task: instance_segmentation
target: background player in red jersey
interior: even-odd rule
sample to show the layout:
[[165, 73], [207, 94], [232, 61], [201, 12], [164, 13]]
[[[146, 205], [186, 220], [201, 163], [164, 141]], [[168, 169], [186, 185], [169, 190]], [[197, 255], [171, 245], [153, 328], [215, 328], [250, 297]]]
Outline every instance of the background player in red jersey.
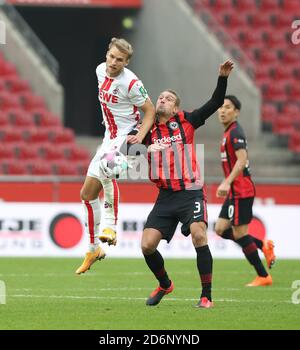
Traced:
[[[158, 98], [156, 105], [157, 120], [146, 140], [151, 144], [150, 151], [154, 151], [154, 159], [150, 159], [150, 179], [157, 184], [160, 191], [154, 207], [148, 217], [143, 232], [141, 245], [145, 260], [149, 268], [159, 282], [159, 286], [151, 294], [146, 303], [151, 306], [159, 303], [164, 295], [171, 293], [174, 287], [164, 267], [164, 260], [157, 248], [160, 241], [164, 239], [170, 242], [180, 221], [183, 225], [180, 231], [186, 236], [190, 235], [197, 254], [197, 266], [202, 286], [202, 292], [197, 307], [208, 308], [213, 306], [211, 295], [212, 273], [212, 258], [207, 241], [206, 231], [207, 225], [206, 198], [200, 178], [200, 174], [196, 158], [195, 152], [186, 152], [186, 145], [194, 146], [194, 133], [196, 129], [204, 124], [206, 119], [214, 113], [223, 104], [227, 85], [227, 78], [233, 68], [233, 64], [230, 60], [220, 65], [218, 83], [211, 99], [200, 108], [191, 112], [179, 111], [180, 100], [176, 92], [169, 90], [163, 91]], [[160, 148], [162, 152], [157, 152]]]
[[263, 250], [269, 269], [275, 261], [274, 248], [273, 242], [269, 240], [262, 241], [253, 237], [248, 234], [248, 225], [251, 221], [252, 217], [252, 210], [255, 194], [255, 187], [252, 181], [249, 169], [249, 164], [247, 150], [247, 141], [243, 130], [237, 120], [241, 107], [240, 101], [234, 95], [229, 95], [225, 97], [224, 103], [218, 110], [219, 119], [225, 130], [221, 144], [221, 159], [224, 172], [225, 178], [218, 188], [216, 193], [217, 197], [226, 197], [219, 216], [215, 226], [215, 230], [217, 234], [224, 238], [233, 240], [240, 245], [249, 263], [253, 265], [258, 275], [248, 286], [263, 286], [272, 284], [272, 279], [265, 269], [258, 255], [257, 247]]

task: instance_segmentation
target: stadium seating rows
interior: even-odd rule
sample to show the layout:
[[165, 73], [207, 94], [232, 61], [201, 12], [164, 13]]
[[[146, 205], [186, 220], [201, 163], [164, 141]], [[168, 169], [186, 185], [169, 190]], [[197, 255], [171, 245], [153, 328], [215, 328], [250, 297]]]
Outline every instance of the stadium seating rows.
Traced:
[[263, 100], [262, 107], [262, 120], [264, 125], [278, 135], [290, 135], [289, 149], [295, 153], [300, 153], [299, 139], [300, 129], [300, 50], [293, 43], [291, 39], [293, 29], [291, 27], [293, 21], [300, 18], [300, 0], [194, 0], [193, 4], [195, 12], [200, 14], [211, 30], [215, 32], [225, 46], [231, 42], [225, 37], [229, 36], [235, 44], [235, 52], [237, 46], [255, 66], [254, 78], [257, 85], [261, 90]]
[[90, 155], [88, 151], [75, 143], [75, 136], [72, 129], [64, 127], [58, 117], [49, 111], [43, 98], [34, 94], [31, 89], [30, 84], [19, 76], [15, 66], [8, 62], [0, 52], [0, 175], [85, 175], [90, 159]]

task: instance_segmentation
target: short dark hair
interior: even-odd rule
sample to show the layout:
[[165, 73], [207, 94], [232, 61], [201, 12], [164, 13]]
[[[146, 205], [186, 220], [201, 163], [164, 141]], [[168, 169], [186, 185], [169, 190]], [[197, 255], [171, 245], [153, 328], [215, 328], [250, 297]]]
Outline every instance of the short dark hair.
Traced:
[[166, 91], [172, 94], [176, 97], [175, 104], [176, 107], [179, 107], [181, 102], [180, 98], [177, 92], [171, 89], [167, 89], [163, 91]]
[[224, 99], [226, 99], [230, 100], [236, 109], [241, 110], [241, 103], [236, 96], [232, 95], [226, 95]]

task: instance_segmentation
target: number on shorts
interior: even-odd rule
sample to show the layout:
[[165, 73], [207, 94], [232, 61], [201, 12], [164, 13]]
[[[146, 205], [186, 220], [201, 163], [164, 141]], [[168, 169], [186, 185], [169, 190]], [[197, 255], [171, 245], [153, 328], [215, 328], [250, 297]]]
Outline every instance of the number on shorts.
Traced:
[[200, 213], [201, 209], [201, 205], [200, 202], [195, 202], [196, 209], [194, 210], [194, 214], [196, 214]]
[[234, 214], [234, 205], [230, 205], [228, 208], [228, 216], [230, 220], [233, 216]]

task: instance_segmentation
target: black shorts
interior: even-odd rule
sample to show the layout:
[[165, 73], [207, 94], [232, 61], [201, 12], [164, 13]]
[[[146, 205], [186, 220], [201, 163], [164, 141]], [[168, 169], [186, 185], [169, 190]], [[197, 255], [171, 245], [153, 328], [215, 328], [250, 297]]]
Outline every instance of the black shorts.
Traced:
[[254, 197], [247, 198], [233, 199], [227, 198], [225, 201], [220, 212], [219, 217], [225, 219], [230, 220], [233, 226], [245, 225], [250, 223], [252, 219], [253, 215], [252, 210], [254, 199]]
[[161, 189], [155, 204], [147, 219], [144, 228], [152, 228], [160, 231], [164, 239], [166, 239], [168, 243], [172, 238], [179, 222], [183, 223], [181, 230], [182, 234], [186, 236], [190, 235], [190, 225], [194, 222], [205, 222], [207, 226], [207, 214], [206, 201], [204, 198], [202, 190], [191, 190], [173, 191]]

